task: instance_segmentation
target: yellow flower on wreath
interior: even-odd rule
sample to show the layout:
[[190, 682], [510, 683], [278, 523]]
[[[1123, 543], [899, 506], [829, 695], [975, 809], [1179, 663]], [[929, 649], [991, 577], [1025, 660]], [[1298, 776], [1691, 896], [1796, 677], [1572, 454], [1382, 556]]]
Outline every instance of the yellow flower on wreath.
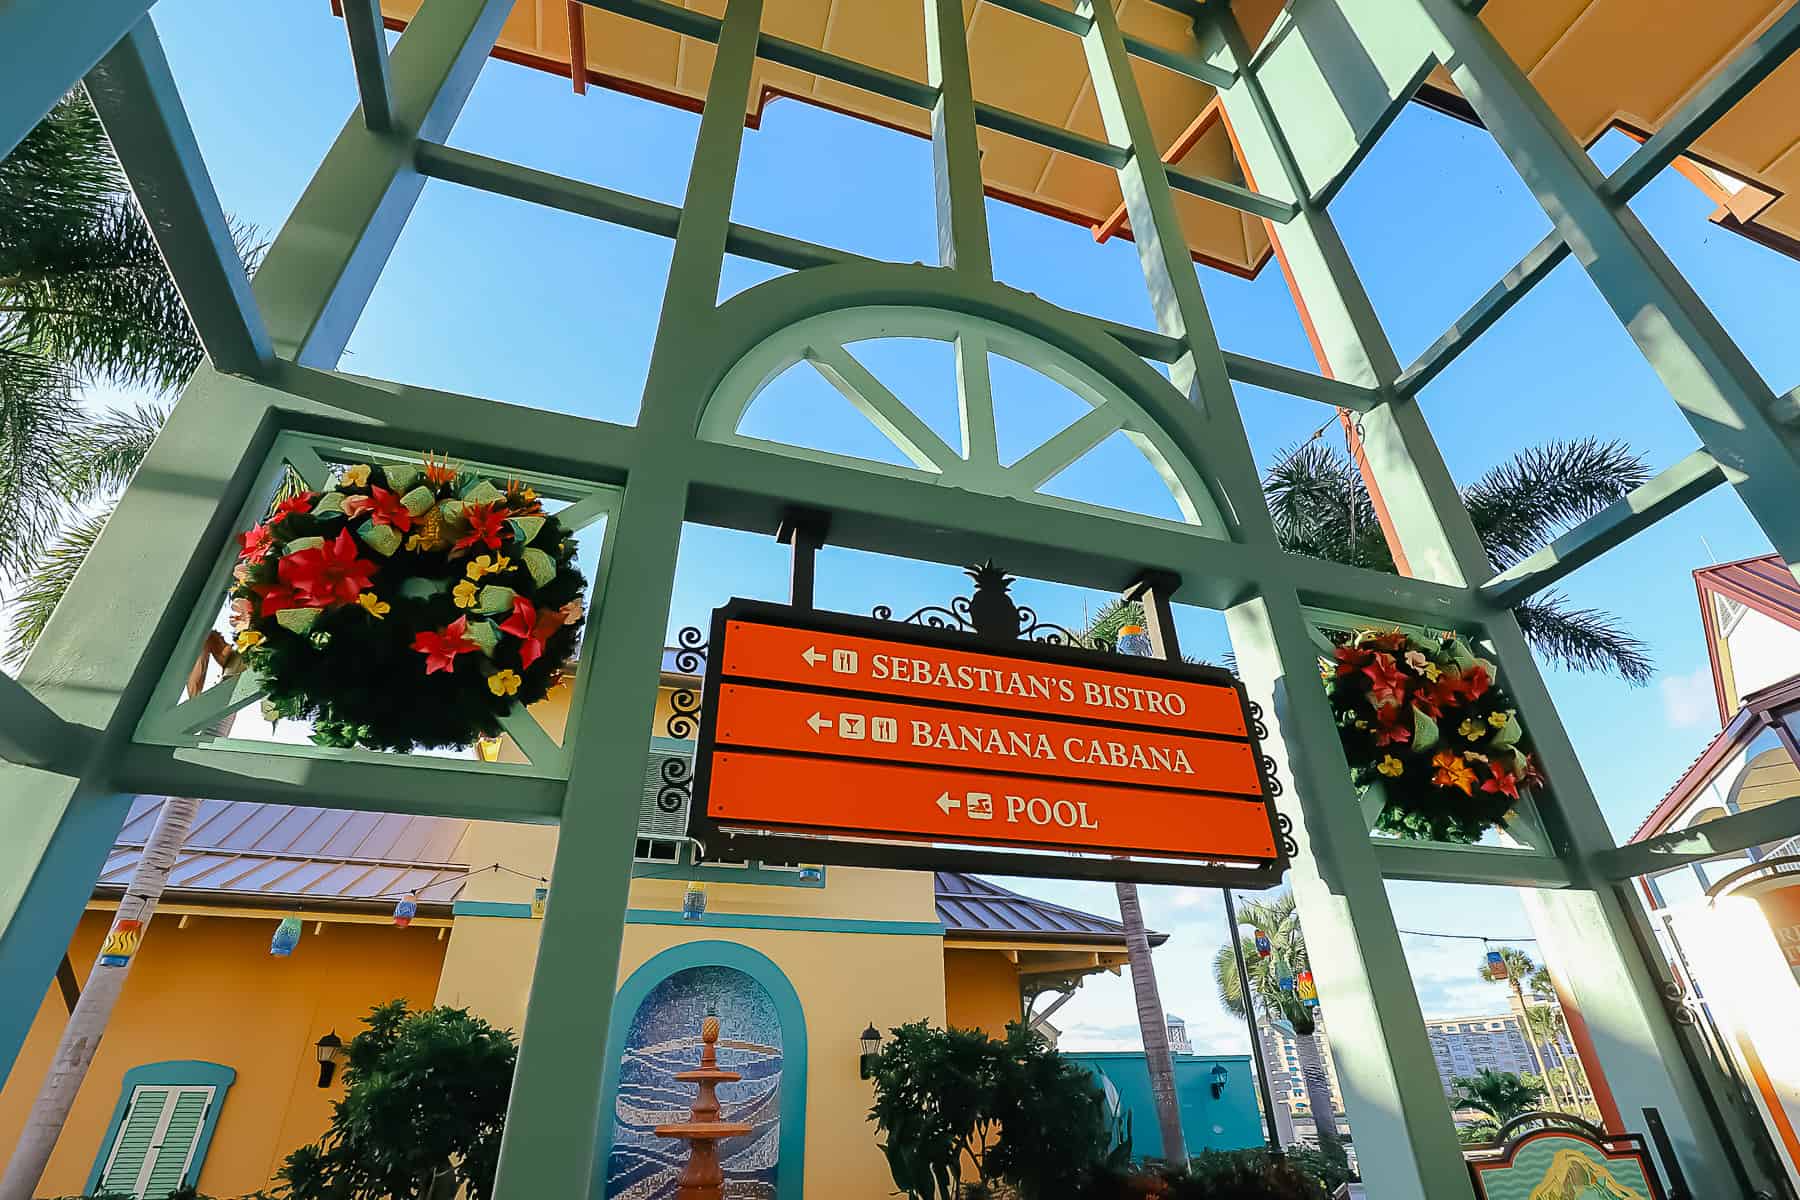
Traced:
[[1376, 767], [1377, 771], [1382, 775], [1392, 778], [1400, 776], [1404, 770], [1404, 763], [1397, 757], [1390, 754], [1383, 757]]
[[465, 609], [473, 608], [477, 604], [478, 592], [476, 584], [469, 580], [464, 580], [455, 585], [452, 591], [453, 601], [457, 607]]
[[357, 596], [356, 603], [377, 620], [384, 619], [391, 610], [391, 605], [380, 600], [374, 592], [364, 592]]
[[238, 633], [235, 640], [235, 649], [241, 652], [262, 644], [266, 641], [265, 634], [253, 629], [245, 629]]
[[469, 580], [478, 580], [489, 575], [497, 575], [511, 569], [512, 561], [505, 555], [488, 555], [484, 554], [469, 562], [465, 568]]
[[1487, 732], [1487, 726], [1473, 718], [1466, 718], [1458, 727], [1458, 731], [1462, 736], [1471, 741], [1477, 740]]
[[511, 669], [503, 669], [488, 677], [487, 682], [488, 689], [497, 697], [511, 696], [518, 692], [522, 684], [522, 678]]
[[358, 487], [365, 486], [369, 483], [372, 467], [367, 464], [354, 464], [343, 468], [339, 477], [339, 483]]
[[1497, 729], [1504, 728], [1512, 718], [1513, 714], [1511, 710], [1502, 711], [1498, 710], [1489, 714], [1487, 718], [1487, 723]]

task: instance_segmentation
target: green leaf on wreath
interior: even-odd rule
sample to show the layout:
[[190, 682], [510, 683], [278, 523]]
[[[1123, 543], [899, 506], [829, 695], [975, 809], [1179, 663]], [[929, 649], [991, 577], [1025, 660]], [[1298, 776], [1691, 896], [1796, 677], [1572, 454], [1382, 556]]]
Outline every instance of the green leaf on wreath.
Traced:
[[484, 585], [479, 592], [476, 612], [485, 615], [494, 615], [511, 612], [516, 594], [513, 589], [498, 585]]
[[554, 560], [544, 551], [529, 547], [522, 552], [521, 557], [535, 584], [539, 587], [545, 587], [556, 577], [557, 569]]
[[383, 557], [389, 557], [400, 548], [403, 540], [399, 531], [388, 525], [378, 525], [371, 521], [367, 521], [357, 528], [357, 537]]
[[1424, 753], [1439, 742], [1440, 735], [1439, 727], [1434, 720], [1416, 707], [1413, 707], [1413, 732], [1412, 747], [1415, 752]]
[[494, 504], [504, 499], [504, 494], [488, 480], [478, 478], [472, 484], [461, 491], [458, 497], [466, 504]]
[[435, 493], [428, 487], [422, 485], [414, 488], [402, 495], [400, 502], [403, 507], [415, 517], [421, 516], [436, 503]]
[[486, 620], [472, 620], [467, 622], [465, 629], [465, 638], [476, 645], [487, 657], [492, 657], [499, 642], [500, 634], [495, 624]]
[[298, 635], [307, 634], [316, 622], [322, 611], [321, 609], [306, 607], [280, 609], [276, 614], [276, 621], [282, 628]]
[[343, 510], [344, 494], [334, 491], [330, 491], [321, 496], [312, 511], [312, 515], [319, 518], [344, 515]]
[[1476, 659], [1466, 642], [1460, 638], [1454, 638], [1446, 648], [1452, 662], [1460, 671], [1467, 672], [1476, 665]]
[[450, 584], [444, 580], [413, 576], [402, 581], [398, 589], [398, 594], [404, 599], [427, 600], [450, 590]]
[[519, 544], [526, 545], [534, 540], [545, 524], [545, 518], [541, 516], [509, 517], [505, 523], [511, 527]]
[[322, 547], [325, 543], [325, 538], [316, 536], [293, 539], [283, 546], [283, 554], [290, 554], [304, 550]]
[[1515, 714], [1509, 714], [1507, 722], [1494, 736], [1491, 741], [1492, 747], [1503, 748], [1515, 745], [1522, 738], [1522, 729]]
[[439, 504], [438, 511], [443, 522], [448, 526], [460, 525], [464, 523], [464, 505], [462, 501], [453, 499], [443, 501]]
[[404, 494], [411, 490], [422, 474], [420, 467], [404, 464], [390, 464], [381, 468], [390, 489], [400, 494]]

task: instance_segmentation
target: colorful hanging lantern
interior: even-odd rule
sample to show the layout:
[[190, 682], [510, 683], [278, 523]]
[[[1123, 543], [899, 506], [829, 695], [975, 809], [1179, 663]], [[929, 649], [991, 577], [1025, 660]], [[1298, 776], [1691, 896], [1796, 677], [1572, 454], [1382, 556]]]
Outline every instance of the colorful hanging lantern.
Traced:
[[682, 916], [684, 920], [699, 921], [705, 912], [707, 904], [706, 889], [704, 884], [697, 881], [689, 881], [683, 896], [682, 909]]
[[1116, 646], [1119, 653], [1143, 657], [1152, 656], [1153, 650], [1145, 628], [1136, 624], [1127, 624], [1120, 628]]
[[1486, 972], [1491, 981], [1503, 981], [1510, 978], [1510, 970], [1502, 954], [1498, 951], [1489, 950], [1486, 955]]
[[1290, 974], [1283, 973], [1277, 976], [1278, 985], [1282, 991], [1290, 993], [1296, 990], [1296, 980], [1294, 976]]
[[547, 898], [550, 890], [546, 885], [534, 888], [531, 904], [531, 915], [535, 918], [543, 918], [547, 907]]
[[270, 947], [271, 956], [284, 958], [290, 956], [299, 943], [303, 930], [302, 919], [296, 915], [290, 915], [281, 920], [273, 936]]
[[142, 921], [134, 919], [117, 919], [113, 924], [107, 935], [98, 958], [98, 965], [106, 967], [121, 968], [126, 966], [142, 941]]
[[1317, 1007], [1318, 1003], [1316, 987], [1312, 973], [1308, 970], [1302, 970], [1296, 978], [1296, 987], [1298, 998], [1309, 1007]]
[[1268, 934], [1260, 928], [1254, 931], [1254, 946], [1259, 957], [1266, 959], [1272, 955], [1272, 944]]
[[396, 927], [405, 928], [410, 925], [417, 913], [418, 905], [418, 899], [415, 893], [409, 891], [401, 897], [394, 908], [393, 917], [393, 922]]

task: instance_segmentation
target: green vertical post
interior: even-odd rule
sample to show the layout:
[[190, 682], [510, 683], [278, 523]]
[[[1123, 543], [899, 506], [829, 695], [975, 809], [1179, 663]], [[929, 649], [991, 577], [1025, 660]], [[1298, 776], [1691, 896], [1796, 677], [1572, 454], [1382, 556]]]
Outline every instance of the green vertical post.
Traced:
[[928, 80], [939, 92], [931, 114], [931, 127], [940, 264], [985, 277], [992, 276], [988, 231], [962, 0], [923, 0], [926, 40]]
[[1792, 492], [1800, 467], [1800, 427], [1784, 420], [1778, 398], [1627, 205], [1609, 195], [1597, 168], [1483, 23], [1456, 0], [1411, 0], [1395, 5], [1390, 19], [1428, 21], [1452, 77], [1546, 212], [1605, 301], [1639, 347], [1709, 451], [1730, 472], [1740, 497], [1791, 569], [1800, 572], [1800, 508]]
[[686, 346], [716, 307], [743, 131], [743, 116], [760, 33], [762, 0], [730, 0], [720, 35], [681, 217], [640, 416], [640, 451], [621, 504], [591, 662], [606, 664], [610, 686], [590, 690], [585, 710], [568, 734], [578, 747], [564, 805], [552, 881], [495, 1185], [496, 1200], [602, 1196], [607, 1147], [599, 1145], [606, 1064], [619, 1050], [606, 1044], [619, 967], [645, 761], [656, 707], [660, 661], [687, 498], [689, 449], [710, 387]]
[[4, 158], [36, 125], [149, 10], [154, 0], [93, 0], [73, 5], [64, 0], [12, 0], [0, 5], [0, 47], [4, 47], [7, 68], [5, 94], [0, 96], [0, 158]]

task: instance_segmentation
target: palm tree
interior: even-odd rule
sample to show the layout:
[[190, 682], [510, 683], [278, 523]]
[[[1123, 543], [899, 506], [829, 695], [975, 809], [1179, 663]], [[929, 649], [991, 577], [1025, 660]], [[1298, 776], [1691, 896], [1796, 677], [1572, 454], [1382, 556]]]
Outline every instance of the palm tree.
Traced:
[[[112, 502], [142, 461], [168, 413], [154, 403], [96, 415], [83, 410], [77, 392], [84, 385], [105, 382], [166, 395], [186, 380], [203, 358], [202, 347], [85, 93], [70, 93], [0, 164], [0, 575], [30, 570], [16, 601], [6, 655], [16, 663], [28, 652], [106, 521]], [[68, 1021], [0, 1186], [0, 1197], [30, 1200], [120, 996], [132, 957], [121, 967], [96, 960]], [[119, 920], [137, 920], [142, 937], [198, 810], [197, 800], [166, 798], [118, 910]], [[237, 665], [216, 633], [207, 652], [229, 670]], [[234, 231], [248, 265], [258, 254], [241, 231]], [[196, 691], [203, 677], [204, 658], [189, 683]]]
[[[1532, 1025], [1521, 982], [1528, 979], [1538, 970], [1537, 965], [1527, 953], [1514, 947], [1502, 946], [1495, 951], [1500, 954], [1507, 973], [1503, 979], [1496, 979], [1489, 969], [1489, 959], [1483, 958], [1477, 975], [1485, 982], [1505, 982], [1510, 986], [1521, 1021], [1521, 1031], [1528, 1045], [1539, 1076], [1548, 1083], [1549, 1074], [1535, 1030]], [[1552, 1086], [1549, 1090], [1551, 1103], [1561, 1108], [1562, 1101]]]
[[1543, 1087], [1531, 1079], [1509, 1072], [1496, 1072], [1489, 1068], [1482, 1068], [1475, 1077], [1457, 1077], [1452, 1082], [1454, 1090], [1450, 1100], [1454, 1108], [1475, 1110], [1490, 1116], [1498, 1124], [1503, 1125], [1511, 1119], [1534, 1109], [1544, 1095]]
[[1312, 1009], [1299, 999], [1297, 992], [1283, 988], [1280, 981], [1310, 969], [1310, 961], [1293, 894], [1285, 890], [1271, 899], [1247, 902], [1238, 908], [1239, 924], [1246, 929], [1264, 931], [1271, 942], [1271, 954], [1266, 958], [1259, 956], [1253, 934], [1239, 934], [1250, 978], [1247, 990], [1237, 970], [1237, 955], [1229, 943], [1218, 948], [1213, 971], [1222, 1006], [1242, 1019], [1254, 1005], [1262, 1021], [1289, 1028], [1293, 1032], [1302, 1081], [1321, 1147], [1330, 1150], [1339, 1140], [1331, 1089]]
[[[1524, 450], [1481, 476], [1461, 492], [1463, 501], [1494, 568], [1503, 570], [1529, 556], [1574, 524], [1598, 512], [1649, 478], [1648, 464], [1621, 443], [1584, 439], [1551, 442]], [[1263, 487], [1281, 545], [1289, 551], [1377, 570], [1394, 572], [1395, 564], [1360, 471], [1348, 456], [1320, 442], [1309, 442], [1288, 453], [1264, 476]], [[1542, 656], [1569, 669], [1610, 673], [1637, 687], [1647, 683], [1655, 670], [1646, 645], [1623, 629], [1617, 618], [1600, 610], [1572, 608], [1559, 592], [1547, 592], [1520, 603], [1514, 612], [1527, 639]]]

